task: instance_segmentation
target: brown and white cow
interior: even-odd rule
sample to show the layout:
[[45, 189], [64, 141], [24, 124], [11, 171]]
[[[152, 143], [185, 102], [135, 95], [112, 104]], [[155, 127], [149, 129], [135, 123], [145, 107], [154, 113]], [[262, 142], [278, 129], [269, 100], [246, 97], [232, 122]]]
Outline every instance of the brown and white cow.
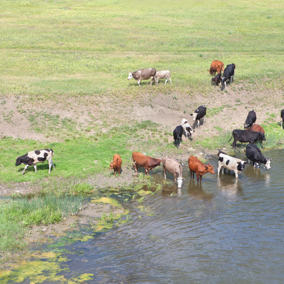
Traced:
[[172, 84], [171, 78], [170, 76], [170, 72], [169, 70], [165, 70], [163, 71], [157, 71], [155, 77], [154, 76], [155, 82], [157, 85], [160, 78], [161, 79], [165, 79], [165, 83], [166, 85], [168, 78], [171, 84]]
[[26, 154], [22, 156], [19, 156], [16, 161], [15, 166], [20, 166], [18, 165], [24, 164], [26, 165], [22, 173], [23, 175], [28, 167], [33, 165], [35, 169], [35, 172], [37, 172], [37, 168], [36, 164], [42, 162], [40, 163], [44, 163], [47, 159], [49, 163], [49, 175], [51, 171], [51, 169], [52, 165], [55, 171], [55, 169], [54, 165], [52, 161], [52, 157], [54, 154], [53, 150], [51, 149], [45, 149], [43, 150], [38, 150], [29, 152]]
[[208, 172], [212, 173], [210, 174], [215, 174], [213, 166], [211, 164], [205, 165], [196, 157], [192, 156], [190, 156], [188, 160], [189, 170], [190, 168], [190, 174], [193, 179], [194, 177], [194, 173], [196, 173], [197, 177], [197, 181], [202, 180], [202, 176]]
[[164, 176], [166, 180], [166, 171], [174, 175], [174, 181], [178, 183], [178, 188], [181, 188], [183, 179], [182, 176], [183, 169], [180, 163], [176, 160], [167, 156], [164, 156], [162, 159], [163, 168], [164, 170]]
[[149, 171], [161, 164], [161, 160], [147, 156], [139, 152], [133, 152], [132, 156], [134, 164], [135, 164], [135, 171], [136, 173], [138, 169], [138, 165], [140, 167], [144, 167], [145, 169], [145, 174], [149, 174]]
[[129, 73], [128, 80], [132, 79], [133, 78], [138, 81], [138, 85], [141, 86], [140, 84], [141, 80], [147, 80], [151, 78], [150, 84], [152, 85], [153, 79], [154, 81], [154, 77], [156, 74], [156, 69], [154, 68], [150, 68], [146, 69], [140, 69], [136, 71], [131, 73], [131, 72]]
[[113, 162], [111, 162], [109, 169], [109, 170], [114, 169], [114, 173], [115, 175], [118, 171], [119, 175], [121, 172], [121, 168], [122, 160], [119, 154], [115, 154], [113, 157]]
[[224, 63], [220, 61], [216, 60], [215, 60], [211, 63], [210, 70], [206, 70], [209, 71], [210, 75], [215, 76], [216, 72], [219, 73], [221, 73], [221, 71], [224, 71]]

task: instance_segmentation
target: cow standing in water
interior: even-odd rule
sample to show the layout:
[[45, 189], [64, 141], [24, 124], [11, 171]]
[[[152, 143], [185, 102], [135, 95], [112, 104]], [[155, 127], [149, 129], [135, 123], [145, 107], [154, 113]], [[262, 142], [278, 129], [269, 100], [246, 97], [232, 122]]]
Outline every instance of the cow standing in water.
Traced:
[[256, 115], [255, 111], [253, 110], [249, 112], [245, 122], [244, 125], [244, 129], [250, 128], [255, 122], [257, 118]]
[[182, 176], [183, 169], [180, 163], [176, 160], [172, 158], [166, 156], [162, 158], [162, 162], [164, 171], [164, 176], [166, 180], [166, 171], [173, 174], [174, 176], [174, 181], [178, 183], [178, 188], [181, 188], [183, 179]]
[[253, 162], [253, 167], [255, 167], [255, 165], [259, 165], [258, 166], [262, 163], [264, 164], [267, 169], [269, 169], [271, 168], [270, 163], [271, 163], [271, 159], [268, 159], [263, 156], [260, 149], [255, 145], [250, 143], [250, 144], [247, 145], [246, 150], [246, 155], [249, 160]]
[[196, 157], [192, 156], [190, 156], [188, 160], [189, 170], [190, 168], [190, 174], [193, 179], [194, 177], [194, 173], [196, 173], [197, 177], [197, 181], [202, 180], [202, 176], [208, 172], [212, 173], [210, 174], [215, 174], [213, 166], [211, 164], [205, 165]]
[[149, 68], [147, 69], [140, 69], [132, 73], [130, 72], [128, 77], [128, 81], [129, 80], [133, 78], [138, 81], [138, 85], [141, 86], [140, 84], [141, 80], [147, 80], [151, 78], [150, 84], [152, 85], [152, 83], [156, 74], [156, 69], [154, 68]]

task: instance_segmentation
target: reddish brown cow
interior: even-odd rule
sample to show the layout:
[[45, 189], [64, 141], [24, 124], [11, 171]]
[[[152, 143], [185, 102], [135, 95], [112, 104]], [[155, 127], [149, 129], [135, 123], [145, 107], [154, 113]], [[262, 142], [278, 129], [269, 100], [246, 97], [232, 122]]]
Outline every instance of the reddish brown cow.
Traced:
[[261, 133], [265, 134], [265, 132], [263, 128], [259, 125], [258, 124], [254, 124], [249, 128], [245, 129], [245, 130], [257, 132], [261, 132]]
[[145, 174], [149, 173], [150, 170], [161, 164], [161, 160], [155, 158], [149, 157], [141, 153], [137, 152], [133, 152], [132, 157], [135, 164], [135, 171], [136, 173], [138, 169], [138, 165], [140, 167], [144, 167], [145, 169]]
[[191, 177], [194, 178], [194, 173], [196, 173], [197, 177], [197, 181], [202, 180], [202, 176], [208, 172], [212, 173], [210, 174], [215, 174], [213, 167], [211, 164], [205, 165], [197, 158], [193, 156], [190, 156], [188, 160], [188, 163], [190, 171]]
[[224, 63], [220, 61], [216, 60], [215, 60], [211, 63], [210, 70], [208, 70], [210, 74], [210, 75], [215, 76], [216, 72], [219, 73], [222, 71], [224, 71]]
[[119, 175], [121, 172], [121, 168], [122, 160], [119, 154], [115, 154], [113, 157], [113, 161], [110, 165], [109, 170], [114, 169], [114, 173], [115, 175], [118, 171]]

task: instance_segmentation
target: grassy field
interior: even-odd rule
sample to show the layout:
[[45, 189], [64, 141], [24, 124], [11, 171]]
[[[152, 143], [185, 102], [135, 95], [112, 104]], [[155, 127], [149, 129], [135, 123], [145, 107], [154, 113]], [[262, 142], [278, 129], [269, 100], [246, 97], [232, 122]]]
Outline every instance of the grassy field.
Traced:
[[[171, 70], [174, 85], [166, 89], [172, 91], [187, 91], [185, 90], [208, 92], [208, 69], [212, 60], [218, 59], [227, 64], [234, 62], [237, 67], [237, 80], [248, 80], [252, 82], [262, 82], [265, 78], [265, 87], [283, 87], [283, 76], [284, 66], [278, 62], [283, 62], [284, 24], [282, 1], [249, 1], [243, 0], [236, 2], [209, 0], [199, 2], [193, 1], [117, 1], [110, 0], [80, 1], [42, 1], [38, 0], [24, 1], [19, 0], [5, 1], [1, 2], [0, 13], [1, 17], [0, 70], [1, 77], [0, 94], [12, 94], [47, 95], [52, 93], [65, 96], [71, 96], [89, 94], [131, 94], [141, 90], [137, 89], [135, 80], [127, 81], [128, 73], [138, 69], [152, 67]], [[157, 90], [157, 88], [147, 86], [146, 90]], [[164, 89], [161, 85], [158, 90]]]

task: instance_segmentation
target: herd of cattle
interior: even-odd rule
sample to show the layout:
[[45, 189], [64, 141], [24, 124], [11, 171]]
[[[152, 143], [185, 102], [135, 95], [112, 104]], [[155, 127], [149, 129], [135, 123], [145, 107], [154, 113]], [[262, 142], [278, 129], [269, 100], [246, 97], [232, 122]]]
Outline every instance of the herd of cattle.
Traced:
[[[211, 64], [209, 72], [211, 76], [216, 76], [210, 81], [218, 86], [221, 81], [222, 88], [223, 87], [225, 88], [228, 81], [231, 83], [234, 79], [236, 66], [234, 63], [227, 65], [225, 69], [224, 68], [224, 63], [220, 61], [216, 60], [214, 60]], [[169, 79], [170, 83], [172, 83], [169, 70], [158, 71], [157, 72], [155, 68], [148, 68], [144, 69], [140, 69], [134, 72], [129, 72], [128, 80], [132, 79], [133, 78], [137, 81], [139, 86], [141, 86], [140, 83], [143, 80], [147, 80], [151, 79], [150, 83], [152, 86], [153, 80], [157, 86], [159, 79], [165, 79], [165, 85]], [[222, 72], [223, 70], [223, 74], [222, 76]]]
[[[244, 130], [238, 129], [233, 130], [232, 137], [229, 141], [234, 138], [232, 145], [235, 149], [237, 141], [244, 143], [249, 143], [246, 148], [246, 155], [249, 161], [252, 161], [254, 167], [263, 163], [267, 169], [270, 169], [271, 159], [268, 159], [263, 156], [260, 149], [254, 144], [258, 141], [266, 141], [264, 129], [259, 125], [255, 124], [256, 118], [256, 112], [253, 110], [248, 113], [247, 119], [244, 124]], [[133, 152], [132, 157], [136, 173], [139, 167], [144, 167], [145, 174], [162, 163], [164, 171], [164, 176], [166, 179], [166, 171], [174, 175], [174, 179], [178, 184], [178, 188], [181, 188], [183, 179], [182, 176], [183, 169], [180, 163], [175, 159], [166, 156], [161, 159], [150, 157], [138, 152]], [[49, 163], [49, 174], [52, 167], [55, 169], [52, 159], [54, 153], [52, 149], [39, 150], [33, 151], [17, 158], [15, 166], [25, 165], [22, 175], [30, 165], [34, 167], [37, 173], [37, 163], [43, 163], [47, 160]], [[211, 65], [209, 71], [212, 76], [216, 75], [212, 80], [217, 86], [220, 82], [225, 87], [227, 81], [232, 81], [234, 77], [236, 65], [233, 63], [229, 65], [224, 69], [224, 64], [220, 61], [214, 60]], [[218, 157], [218, 167], [217, 172], [219, 176], [221, 169], [223, 174], [225, 169], [229, 171], [234, 171], [236, 179], [243, 170], [247, 162], [237, 158], [230, 156], [219, 150]], [[160, 71], [156, 72], [154, 67], [149, 69], [141, 69], [129, 74], [128, 79], [135, 78], [140, 86], [141, 80], [151, 79], [151, 85], [154, 80], [157, 85], [160, 78], [165, 80], [165, 85], [168, 79], [171, 83], [170, 70]], [[208, 172], [215, 174], [213, 167], [209, 164], [205, 166], [197, 157], [189, 156], [188, 163], [191, 177], [194, 177], [195, 172], [197, 176], [197, 180], [201, 182], [203, 175]], [[173, 132], [174, 143], [178, 148], [182, 140], [182, 135], [188, 138], [192, 137], [194, 131], [186, 119], [182, 119], [181, 124], [175, 128]], [[207, 107], [203, 105], [197, 108], [194, 112], [190, 114], [193, 118], [194, 125], [197, 124], [198, 129], [200, 126], [200, 120], [202, 119], [204, 125]], [[114, 174], [121, 173], [122, 160], [119, 154], [115, 154], [109, 168], [114, 170]], [[283, 128], [284, 116], [284, 108], [281, 112], [281, 128]]]

